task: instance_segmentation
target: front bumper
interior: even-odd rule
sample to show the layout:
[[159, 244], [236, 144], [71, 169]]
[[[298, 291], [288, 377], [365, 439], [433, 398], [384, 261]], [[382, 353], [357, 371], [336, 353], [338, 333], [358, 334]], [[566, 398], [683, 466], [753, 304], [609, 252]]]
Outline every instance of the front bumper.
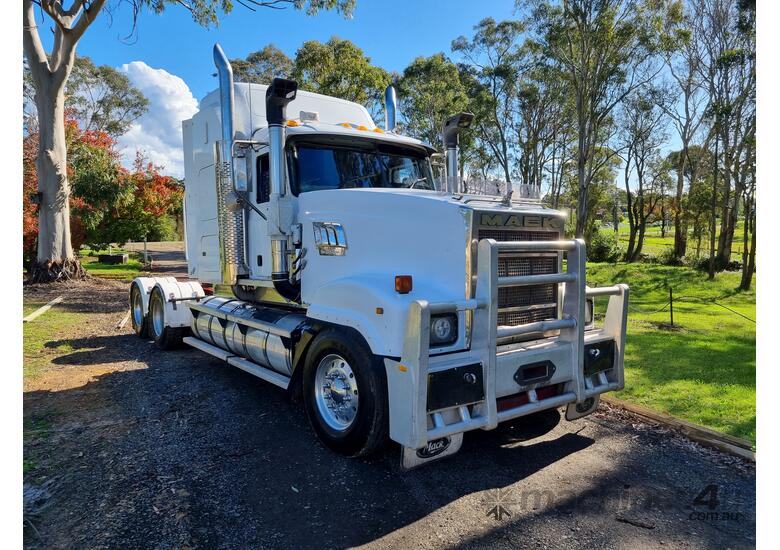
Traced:
[[[623, 365], [628, 305], [628, 286], [624, 284], [603, 288], [586, 288], [585, 283], [585, 246], [583, 240], [500, 243], [486, 238], [479, 243], [477, 286], [474, 299], [447, 303], [429, 303], [423, 300], [414, 301], [409, 310], [402, 360], [384, 359], [387, 372], [391, 439], [408, 448], [419, 449], [436, 439], [476, 429], [493, 429], [501, 422], [543, 410], [585, 401], [604, 392], [622, 389], [624, 385]], [[497, 291], [499, 287], [538, 284], [542, 280], [564, 285], [562, 318], [510, 327], [497, 327]], [[473, 311], [471, 346], [468, 351], [429, 357], [429, 328], [431, 314]], [[567, 272], [558, 274], [515, 277], [497, 277], [498, 250], [525, 251], [567, 251]], [[584, 324], [586, 298], [609, 295], [609, 302], [602, 328], [586, 330]], [[499, 346], [497, 342], [501, 337], [552, 331], [558, 335], [533, 341]], [[611, 366], [605, 358], [609, 353], [612, 357]], [[462, 384], [482, 386], [469, 389]], [[448, 404], [448, 392], [454, 398]], [[435, 391], [431, 391], [431, 384], [437, 384]]]

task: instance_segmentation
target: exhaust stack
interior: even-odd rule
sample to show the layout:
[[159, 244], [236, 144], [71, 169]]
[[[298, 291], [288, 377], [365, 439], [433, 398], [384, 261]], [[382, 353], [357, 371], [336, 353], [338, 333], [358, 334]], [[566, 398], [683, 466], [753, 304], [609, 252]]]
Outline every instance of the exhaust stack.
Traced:
[[218, 227], [219, 231], [221, 276], [223, 284], [236, 285], [239, 276], [248, 273], [244, 256], [244, 212], [236, 192], [232, 152], [234, 137], [234, 92], [232, 67], [219, 44], [215, 44], [213, 52], [214, 62], [218, 72], [221, 110], [222, 139], [217, 144], [215, 167], [216, 171]]
[[287, 254], [288, 235], [283, 232], [280, 199], [285, 195], [284, 176], [285, 158], [284, 154], [286, 107], [296, 97], [298, 85], [294, 80], [275, 78], [266, 91], [266, 116], [269, 126], [269, 164], [270, 200], [275, 206], [271, 215], [275, 219], [275, 223], [269, 223], [269, 236], [271, 240], [272, 282], [278, 293], [288, 300], [296, 301], [300, 294], [300, 286], [291, 282]]
[[474, 117], [473, 113], [462, 112], [448, 118], [444, 123], [442, 132], [446, 153], [446, 160], [447, 192], [452, 193], [460, 192], [460, 187], [458, 178], [459, 158], [459, 136], [462, 131], [470, 127]]
[[395, 130], [396, 126], [397, 104], [396, 90], [392, 85], [388, 85], [385, 91], [385, 106], [386, 110], [385, 115], [385, 131], [391, 132]]

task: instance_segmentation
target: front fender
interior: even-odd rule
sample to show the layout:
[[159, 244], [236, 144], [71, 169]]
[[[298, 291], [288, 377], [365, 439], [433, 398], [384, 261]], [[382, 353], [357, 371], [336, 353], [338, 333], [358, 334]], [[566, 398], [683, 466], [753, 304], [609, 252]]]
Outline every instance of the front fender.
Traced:
[[445, 296], [436, 286], [434, 281], [429, 281], [414, 279], [412, 291], [406, 295], [395, 292], [394, 277], [386, 275], [360, 275], [335, 280], [320, 287], [315, 291], [307, 310], [308, 317], [339, 325], [352, 327], [362, 335], [375, 355], [394, 357], [401, 357], [408, 312], [410, 303], [415, 300], [427, 300], [432, 302], [463, 299], [463, 297]]

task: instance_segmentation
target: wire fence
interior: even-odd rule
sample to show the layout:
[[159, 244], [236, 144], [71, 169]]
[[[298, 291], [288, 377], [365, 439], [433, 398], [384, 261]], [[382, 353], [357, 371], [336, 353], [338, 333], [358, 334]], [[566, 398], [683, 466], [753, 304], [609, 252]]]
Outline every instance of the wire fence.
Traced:
[[[691, 303], [710, 304], [721, 308], [731, 313], [755, 324], [756, 320], [720, 302], [720, 298], [704, 298], [696, 296], [683, 295], [681, 296], [675, 296], [672, 289], [669, 289], [669, 297], [660, 308], [653, 310], [647, 310], [636, 306], [644, 303], [629, 300], [629, 310], [643, 315], [654, 315], [669, 310], [671, 325], [674, 325], [673, 316], [673, 312], [674, 304], [678, 302], [685, 303]], [[644, 302], [645, 305], [656, 304], [659, 302], [654, 301], [652, 302]]]

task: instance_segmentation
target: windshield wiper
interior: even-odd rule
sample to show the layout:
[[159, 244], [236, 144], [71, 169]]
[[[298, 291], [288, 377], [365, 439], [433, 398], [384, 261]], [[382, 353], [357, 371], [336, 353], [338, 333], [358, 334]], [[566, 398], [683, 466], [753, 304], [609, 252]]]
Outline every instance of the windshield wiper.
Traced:
[[407, 188], [409, 189], [413, 189], [419, 183], [423, 181], [428, 181], [428, 178], [426, 177], [422, 177], [417, 179], [413, 182]]

